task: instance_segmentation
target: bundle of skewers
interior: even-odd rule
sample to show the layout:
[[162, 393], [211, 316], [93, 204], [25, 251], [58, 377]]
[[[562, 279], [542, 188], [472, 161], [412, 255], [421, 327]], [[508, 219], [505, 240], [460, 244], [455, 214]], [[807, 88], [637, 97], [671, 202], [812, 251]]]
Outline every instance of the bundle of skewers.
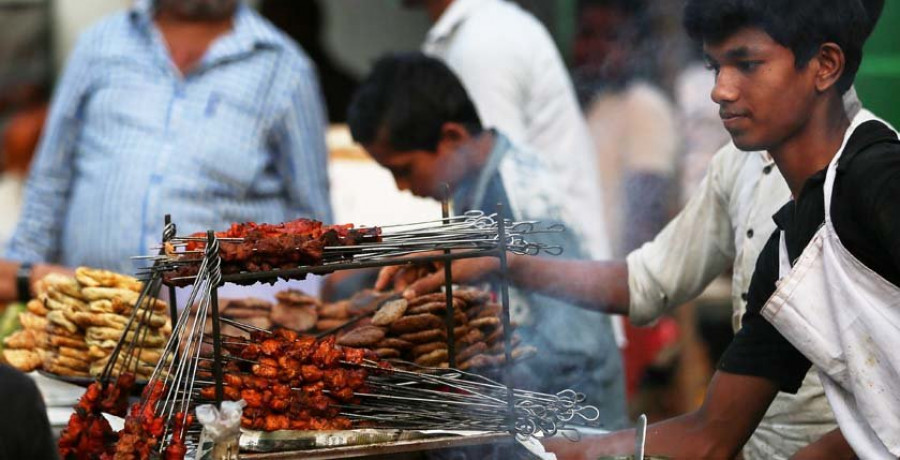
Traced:
[[[470, 211], [462, 215], [424, 222], [377, 227], [355, 227], [351, 224], [330, 226], [314, 220], [300, 219], [279, 224], [235, 223], [228, 230], [214, 233], [218, 242], [222, 274], [285, 271], [304, 267], [331, 266], [335, 269], [352, 267], [352, 263], [369, 262], [436, 251], [468, 250], [473, 251], [498, 249], [502, 238], [507, 250], [514, 253], [535, 255], [541, 253], [557, 255], [563, 251], [560, 247], [529, 242], [526, 237], [540, 233], [558, 233], [564, 230], [563, 226], [555, 225], [540, 229], [536, 221], [517, 222], [500, 218], [495, 214], [487, 215], [480, 211]], [[137, 257], [155, 262], [154, 269], [167, 269], [166, 279], [170, 284], [187, 285], [194, 283], [206, 250], [207, 236], [199, 233], [188, 236], [175, 236], [163, 245], [163, 254]], [[302, 277], [304, 275], [280, 275], [286, 278]]]

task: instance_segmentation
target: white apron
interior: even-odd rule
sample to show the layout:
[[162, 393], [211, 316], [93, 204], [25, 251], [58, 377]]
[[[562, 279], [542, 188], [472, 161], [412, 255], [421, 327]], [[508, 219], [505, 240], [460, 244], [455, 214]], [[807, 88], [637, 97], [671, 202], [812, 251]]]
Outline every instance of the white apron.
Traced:
[[825, 222], [792, 267], [788, 259], [784, 235], [781, 235], [781, 280], [776, 291], [763, 308], [761, 314], [817, 368], [828, 399], [844, 436], [860, 459], [897, 458], [900, 454], [900, 289], [861, 263], [841, 244], [831, 219], [831, 203], [838, 161], [853, 130], [868, 119], [857, 116], [848, 130], [841, 148], [829, 166], [824, 186]]

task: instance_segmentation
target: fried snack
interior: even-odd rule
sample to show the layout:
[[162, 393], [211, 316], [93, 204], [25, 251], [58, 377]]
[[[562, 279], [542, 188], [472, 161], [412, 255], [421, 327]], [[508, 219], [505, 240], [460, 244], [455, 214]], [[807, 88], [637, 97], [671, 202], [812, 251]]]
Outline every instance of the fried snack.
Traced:
[[474, 327], [469, 329], [467, 333], [462, 337], [458, 339], [456, 343], [457, 347], [465, 347], [476, 343], [483, 340], [485, 337], [484, 333], [479, 329]]
[[19, 315], [19, 321], [23, 328], [27, 329], [44, 330], [50, 322], [44, 317], [36, 315], [30, 312], [20, 312]]
[[347, 323], [347, 320], [343, 319], [320, 319], [316, 324], [316, 330], [323, 331], [330, 330], [343, 325]]
[[318, 314], [315, 305], [295, 306], [282, 303], [277, 303], [272, 309], [269, 317], [271, 321], [281, 326], [297, 331], [306, 331], [315, 327], [318, 320]]
[[71, 377], [90, 377], [90, 374], [85, 370], [74, 369], [64, 366], [59, 365], [51, 362], [43, 362], [43, 369], [49, 372], [60, 376]]
[[[91, 363], [89, 361], [62, 355], [56, 354], [50, 356], [49, 363], [53, 365], [60, 366], [80, 371], [87, 371], [89, 368]], [[49, 362], [45, 361], [45, 366]]]
[[400, 298], [383, 303], [372, 319], [372, 324], [376, 326], [386, 326], [391, 324], [398, 320], [403, 316], [407, 309], [408, 303], [406, 299]]
[[141, 283], [133, 277], [106, 270], [96, 269], [85, 267], [78, 267], [75, 272], [75, 279], [85, 287], [105, 287], [126, 289], [135, 292], [140, 292], [142, 287]]
[[423, 355], [425, 355], [439, 349], [448, 349], [447, 342], [437, 341], [418, 345], [412, 348], [411, 352], [414, 357], [417, 358]]
[[64, 327], [63, 327], [49, 321], [44, 330], [49, 334], [75, 339], [83, 340], [84, 336], [83, 331], [80, 330], [73, 333]]
[[105, 358], [109, 356], [113, 350], [112, 348], [102, 348], [93, 344], [92, 346], [89, 346], [87, 351], [89, 356], [92, 360], [96, 360]]
[[81, 288], [75, 278], [55, 273], [52, 273], [45, 276], [41, 281], [42, 288], [41, 293], [47, 293], [53, 290], [61, 292], [66, 295], [81, 300], [85, 300], [81, 292]]
[[417, 315], [405, 316], [393, 322], [390, 327], [391, 332], [398, 334], [412, 333], [441, 327], [444, 324], [441, 318], [433, 314], [426, 313]]
[[318, 310], [319, 318], [340, 319], [349, 319], [350, 315], [348, 309], [350, 302], [346, 300], [334, 303], [322, 305]]
[[444, 349], [439, 349], [431, 352], [427, 354], [421, 356], [415, 359], [415, 364], [422, 366], [435, 366], [448, 359], [448, 350]]
[[[85, 342], [89, 345], [94, 345], [103, 348], [113, 348], [123, 334], [122, 330], [104, 327], [91, 327], [86, 330]], [[141, 331], [135, 344], [140, 347], [160, 347], [166, 343], [166, 337], [157, 329], [147, 329]], [[126, 335], [125, 340], [131, 342], [134, 338], [134, 331], [130, 330]]]
[[[113, 313], [77, 312], [73, 314], [72, 321], [83, 328], [96, 327], [105, 327], [124, 330], [129, 321], [129, 317]], [[163, 315], [151, 312], [147, 317], [145, 313], [139, 312], [133, 324], [135, 324], [139, 321], [154, 328], [159, 328], [166, 324], [168, 318]]]
[[369, 325], [357, 328], [351, 331], [337, 339], [337, 344], [339, 345], [351, 347], [368, 347], [382, 340], [385, 336], [385, 332], [384, 328]]
[[445, 340], [447, 337], [446, 331], [442, 328], [436, 328], [434, 329], [404, 334], [399, 335], [399, 339], [416, 344], [431, 342], [439, 340]]
[[458, 352], [457, 357], [457, 362], [463, 362], [476, 355], [483, 353], [488, 349], [487, 345], [483, 342], [476, 342]]
[[69, 320], [62, 311], [58, 310], [53, 310], [48, 313], [46, 318], [52, 323], [63, 328], [67, 331], [73, 334], [77, 334], [79, 330], [78, 326]]
[[413, 347], [413, 343], [397, 338], [390, 337], [386, 337], [378, 342], [373, 346], [376, 348], [392, 348], [400, 350], [404, 350], [409, 349]]
[[31, 350], [19, 349], [10, 349], [8, 348], [3, 350], [3, 354], [5, 359], [10, 365], [23, 372], [30, 372], [39, 368], [42, 366], [42, 360], [38, 353]]
[[132, 306], [135, 305], [139, 297], [139, 293], [127, 289], [107, 287], [84, 287], [81, 292], [87, 300], [92, 301], [106, 299], [111, 299], [118, 298]]
[[78, 298], [66, 294], [60, 291], [53, 289], [49, 289], [45, 295], [47, 299], [51, 299], [62, 304], [73, 307], [77, 310], [82, 311], [88, 311], [88, 304], [84, 301]]
[[485, 337], [484, 341], [490, 346], [499, 341], [503, 338], [504, 329], [501, 325], [500, 327], [498, 327]]
[[376, 348], [374, 351], [377, 356], [382, 359], [387, 359], [398, 358], [402, 355], [399, 350], [392, 348]]
[[31, 299], [26, 305], [26, 309], [31, 313], [38, 316], [45, 316], [49, 311], [46, 307], [43, 302], [37, 299]]
[[409, 308], [411, 308], [428, 303], [433, 302], [443, 301], [445, 298], [445, 294], [441, 293], [433, 293], [431, 294], [423, 295], [415, 298], [409, 301]]
[[501, 319], [494, 317], [483, 317], [481, 318], [476, 318], [469, 322], [469, 326], [481, 328], [483, 327], [490, 328], [495, 328], [501, 325]]
[[[430, 302], [413, 307], [408, 310], [407, 314], [414, 315], [412, 314], [432, 313], [442, 315], [446, 310], [446, 299], [444, 298], [438, 301]], [[455, 312], [466, 311], [468, 307], [466, 303], [456, 298], [452, 298], [452, 302]]]
[[491, 300], [491, 296], [489, 292], [477, 288], [469, 287], [454, 287], [452, 294], [454, 298], [458, 298], [466, 303], [470, 305], [479, 305]]
[[86, 343], [84, 338], [74, 338], [56, 335], [54, 334], [48, 334], [48, 340], [49, 346], [54, 347], [66, 347], [84, 349], [88, 349], [88, 345]]
[[3, 343], [5, 347], [15, 349], [30, 349], [37, 348], [38, 344], [33, 330], [28, 329], [24, 329], [15, 332], [3, 339]]
[[90, 354], [88, 350], [81, 349], [62, 346], [63, 347], [58, 347], [56, 351], [59, 356], [71, 358], [89, 362], [95, 360]]
[[310, 304], [319, 305], [320, 301], [316, 298], [308, 295], [302, 291], [294, 289], [287, 289], [287, 290], [276, 293], [275, 296], [278, 301], [291, 304], [298, 305]]

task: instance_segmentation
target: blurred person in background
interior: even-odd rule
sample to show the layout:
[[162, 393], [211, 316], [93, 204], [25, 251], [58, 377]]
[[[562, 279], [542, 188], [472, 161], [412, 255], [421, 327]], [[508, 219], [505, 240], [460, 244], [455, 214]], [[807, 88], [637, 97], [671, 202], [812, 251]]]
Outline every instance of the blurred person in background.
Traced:
[[[568, 299], [589, 308], [626, 315], [634, 325], [650, 324], [675, 308], [697, 297], [717, 277], [733, 266], [732, 288], [733, 326], [738, 331], [749, 300], [749, 288], [756, 265], [767, 239], [777, 228], [772, 217], [792, 196], [769, 153], [764, 151], [741, 151], [732, 141], [713, 156], [707, 175], [683, 209], [654, 239], [629, 254], [625, 261], [588, 262], [579, 264], [551, 261], [534, 264], [525, 257], [511, 257], [510, 280], [523, 289]], [[777, 394], [743, 449], [745, 459], [787, 459], [803, 447], [821, 438], [837, 426], [817, 374], [814, 370], [806, 375], [796, 394], [781, 392]], [[485, 260], [456, 261], [452, 271], [455, 281], [471, 282], [496, 269], [494, 261]], [[443, 284], [443, 270], [405, 286], [405, 296], [434, 291]], [[884, 6], [884, 0], [864, 0], [862, 4], [868, 14], [866, 35], [873, 31]], [[854, 88], [850, 87], [843, 95], [844, 110], [850, 119], [864, 110]], [[409, 274], [384, 270], [378, 284], [385, 287]]]
[[314, 67], [304, 53], [284, 35], [239, 0], [137, 0], [132, 8], [102, 20], [81, 36], [56, 87], [49, 115], [27, 184], [21, 220], [7, 249], [7, 258], [27, 263], [54, 262], [68, 266], [85, 265], [127, 272], [133, 271], [129, 256], [144, 254], [159, 241], [164, 214], [171, 214], [181, 233], [223, 228], [235, 221], [280, 222], [302, 217], [331, 221], [324, 136], [325, 113]]
[[[559, 190], [561, 178], [552, 174], [542, 157], [520, 152], [524, 148], [508, 138], [501, 129], [491, 129], [481, 121], [472, 102], [459, 80], [447, 66], [438, 60], [419, 53], [386, 56], [379, 61], [354, 98], [348, 118], [353, 137], [383, 166], [390, 170], [399, 188], [424, 197], [441, 198], [443, 183], [449, 184], [455, 214], [460, 215], [468, 210], [480, 210], [490, 215], [497, 202], [503, 203], [507, 217], [521, 221], [539, 220], [548, 226], [560, 222], [568, 228], [565, 232], [545, 235], [545, 243], [564, 247], [567, 259], [588, 259], [589, 255], [583, 242], [568, 229], [580, 212]], [[514, 380], [518, 388], [554, 393], [566, 388], [585, 393], [588, 402], [601, 408], [599, 423], [607, 429], [623, 425], [625, 416], [624, 389], [620, 355], [612, 334], [610, 319], [607, 315], [582, 309], [544, 296], [511, 292], [510, 310], [523, 344], [536, 347], [538, 353], [513, 365]]]
[[[649, 29], [645, 2], [636, 0], [579, 0], [577, 12], [577, 26], [574, 44], [573, 78], [583, 104], [604, 191], [605, 220], [614, 258], [621, 258], [652, 238], [668, 222], [674, 203], [672, 199], [679, 153], [681, 145], [675, 109], [663, 91], [650, 78], [652, 73], [641, 68], [650, 58], [641, 52], [644, 40], [648, 40]], [[659, 352], [677, 341], [677, 325], [672, 318], [664, 318], [649, 329], [625, 325], [627, 344], [623, 350], [629, 396], [633, 396], [646, 370], [656, 359]]]
[[505, 0], [402, 0], [408, 7], [423, 7], [434, 24], [428, 33], [422, 48], [425, 53], [443, 60], [461, 80], [474, 103], [483, 122], [504, 132], [514, 142], [542, 156], [552, 174], [560, 178], [561, 189], [559, 193], [581, 210], [580, 219], [572, 224], [577, 235], [585, 240], [592, 257], [607, 258], [611, 253], [603, 218], [603, 201], [589, 132], [578, 106], [572, 83], [559, 52], [547, 30], [536, 18], [513, 3]]
[[346, 113], [351, 99], [358, 84], [358, 79], [333, 58], [326, 48], [324, 41], [325, 18], [319, 0], [262, 0], [259, 6], [260, 13], [299, 44], [316, 66], [329, 117], [331, 123], [346, 123]]

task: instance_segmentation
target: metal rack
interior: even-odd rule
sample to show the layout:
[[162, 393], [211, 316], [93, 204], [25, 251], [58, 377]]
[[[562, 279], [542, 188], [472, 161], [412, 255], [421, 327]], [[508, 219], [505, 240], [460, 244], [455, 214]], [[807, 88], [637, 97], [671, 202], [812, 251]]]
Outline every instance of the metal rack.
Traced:
[[[210, 308], [213, 330], [213, 372], [215, 376], [216, 403], [221, 404], [223, 397], [221, 338], [219, 328], [220, 321], [217, 288], [229, 282], [244, 284], [255, 282], [274, 282], [280, 279], [304, 279], [308, 274], [321, 275], [343, 270], [409, 265], [443, 261], [446, 275], [444, 287], [446, 304], [444, 319], [447, 333], [449, 367], [455, 368], [457, 364], [453, 329], [455, 324], [454, 315], [452, 275], [451, 261], [484, 257], [496, 257], [500, 264], [499, 279], [502, 310], [501, 317], [504, 345], [503, 383], [506, 387], [508, 404], [507, 425], [510, 433], [515, 434], [514, 402], [510, 371], [512, 361], [511, 324], [509, 312], [509, 294], [506, 221], [502, 205], [498, 203], [496, 212], [498, 222], [496, 244], [494, 248], [468, 250], [463, 252], [453, 252], [448, 249], [441, 254], [418, 256], [414, 255], [376, 260], [356, 261], [261, 272], [246, 272], [220, 276], [218, 285], [211, 291]], [[175, 284], [164, 281], [169, 290], [170, 313], [174, 325], [177, 321], [177, 304], [175, 296]], [[177, 239], [174, 235], [175, 225], [167, 215], [165, 225], [173, 231], [164, 233], [164, 244]], [[218, 239], [212, 230], [207, 232], [206, 248], [218, 248]], [[209, 263], [217, 267], [222, 264], [217, 250], [207, 251], [206, 257], [210, 258]], [[442, 219], [446, 222], [449, 217], [449, 208], [445, 199]]]

